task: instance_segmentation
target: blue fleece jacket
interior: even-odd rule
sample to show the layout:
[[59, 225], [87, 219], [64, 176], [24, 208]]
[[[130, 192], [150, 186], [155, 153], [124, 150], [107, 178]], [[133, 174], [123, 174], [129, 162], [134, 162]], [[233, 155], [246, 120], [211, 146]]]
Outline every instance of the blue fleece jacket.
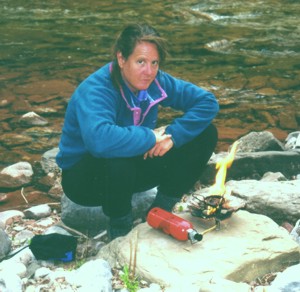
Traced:
[[201, 133], [212, 121], [219, 109], [215, 96], [191, 83], [175, 78], [163, 71], [159, 71], [156, 78], [147, 90], [147, 99], [139, 104], [125, 84], [121, 84], [119, 89], [113, 86], [110, 74], [110, 63], [95, 72], [82, 82], [75, 91], [68, 104], [58, 152], [56, 159], [58, 166], [63, 169], [68, 169], [81, 159], [87, 152], [96, 157], [110, 158], [123, 157], [130, 157], [142, 155], [152, 148], [155, 144], [155, 136], [151, 129], [156, 127], [158, 115], [158, 105], [183, 111], [183, 115], [177, 118], [167, 127], [166, 132], [172, 135], [174, 147], [179, 147], [190, 141]]

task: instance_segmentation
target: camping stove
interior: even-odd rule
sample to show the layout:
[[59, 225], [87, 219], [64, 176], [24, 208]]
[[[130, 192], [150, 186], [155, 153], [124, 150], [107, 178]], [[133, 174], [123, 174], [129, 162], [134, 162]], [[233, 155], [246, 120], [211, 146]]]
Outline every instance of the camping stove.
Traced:
[[202, 195], [197, 195], [197, 196], [193, 194], [190, 202], [189, 209], [192, 215], [196, 217], [199, 217], [204, 219], [213, 218], [220, 221], [230, 217], [234, 210], [232, 208], [228, 208], [228, 206], [226, 206], [226, 200], [224, 196], [218, 195], [211, 195], [206, 197]]
[[214, 218], [218, 229], [220, 226], [220, 222], [230, 217], [232, 214], [240, 209], [242, 209], [246, 206], [246, 202], [231, 195], [227, 196], [221, 195], [210, 195], [206, 196], [199, 194], [193, 194], [188, 204], [188, 208], [192, 216], [198, 217], [203, 219], [207, 219]]

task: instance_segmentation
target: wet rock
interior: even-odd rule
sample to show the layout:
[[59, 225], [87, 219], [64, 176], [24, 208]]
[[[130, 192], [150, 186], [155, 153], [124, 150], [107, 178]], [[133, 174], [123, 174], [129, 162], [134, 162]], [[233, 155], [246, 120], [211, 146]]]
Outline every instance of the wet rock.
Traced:
[[14, 164], [3, 169], [0, 173], [0, 187], [5, 188], [13, 188], [20, 187], [26, 185], [30, 183], [33, 177], [33, 171], [30, 163], [26, 162], [19, 162], [15, 164]]
[[3, 167], [17, 162], [22, 160], [22, 155], [16, 151], [7, 151], [7, 149], [3, 147], [0, 146], [0, 160], [3, 166]]
[[1, 139], [1, 143], [7, 147], [13, 147], [18, 146], [25, 145], [32, 142], [32, 138], [26, 135], [16, 134], [10, 133], [6, 133], [2, 135]]
[[13, 102], [10, 100], [6, 99], [2, 99], [0, 102], [0, 108], [3, 108], [8, 106]]
[[226, 83], [226, 87], [227, 87], [234, 90], [242, 90], [245, 86], [247, 83], [247, 79], [241, 74], [237, 74], [233, 76], [232, 75], [231, 79], [227, 80]]
[[40, 128], [42, 127], [33, 127], [24, 131], [24, 135], [25, 134], [32, 137], [37, 138], [46, 137], [50, 137], [57, 136], [61, 134], [61, 131], [56, 131], [55, 129], [46, 127]]
[[[41, 154], [48, 150], [50, 145], [56, 145], [59, 143], [58, 138], [56, 141], [52, 141], [54, 140], [49, 138], [52, 136], [46, 136], [44, 137], [42, 136], [38, 138], [38, 140], [33, 143], [28, 144], [23, 147], [24, 150], [31, 155], [34, 154], [39, 153]], [[44, 133], [43, 134], [44, 136]]]
[[267, 88], [262, 88], [258, 90], [257, 89], [257, 93], [263, 96], [275, 96], [279, 93], [277, 91], [272, 88], [265, 87]]
[[289, 112], [280, 112], [279, 116], [279, 122], [281, 127], [285, 129], [289, 129], [294, 130], [298, 128], [298, 124], [296, 118], [294, 110]]
[[228, 40], [224, 39], [215, 41], [205, 44], [205, 46], [204, 47], [209, 50], [218, 51], [226, 49], [230, 46], [230, 42]]
[[30, 112], [25, 114], [20, 118], [19, 122], [20, 122], [22, 126], [44, 126], [48, 124], [48, 121], [40, 116], [34, 112]]
[[256, 113], [259, 119], [260, 120], [264, 122], [267, 122], [268, 126], [272, 126], [273, 127], [275, 126], [277, 121], [276, 117], [275, 117], [268, 112], [266, 111], [261, 111]]
[[59, 116], [63, 115], [61, 114], [65, 108], [62, 108], [62, 106], [58, 107], [58, 106], [54, 108], [53, 107], [49, 107], [43, 106], [45, 107], [40, 106], [39, 107], [35, 107], [35, 112], [44, 116]]
[[252, 77], [248, 79], [248, 83], [247, 87], [251, 89], [257, 89], [264, 88], [266, 87], [266, 83], [267, 81], [265, 77], [263, 76], [254, 76], [256, 77]]
[[291, 78], [287, 78], [273, 77], [272, 76], [271, 81], [274, 86], [271, 87], [279, 89], [281, 90], [286, 89], [290, 89], [292, 88], [300, 85], [300, 82], [298, 78], [293, 79]]
[[43, 81], [34, 80], [34, 81], [21, 86], [18, 86], [15, 90], [17, 94], [25, 94], [31, 96], [41, 96], [45, 99], [45, 96], [53, 96], [53, 98], [58, 95], [63, 96], [70, 96], [72, 92], [73, 92], [75, 87], [69, 82], [64, 80], [41, 80]]
[[20, 114], [25, 113], [30, 111], [32, 107], [30, 103], [26, 100], [24, 96], [18, 96], [18, 99], [13, 101], [11, 111], [12, 109], [12, 112]]
[[[238, 127], [235, 126], [235, 127], [228, 126], [227, 124], [223, 125], [225, 124], [221, 125], [218, 125], [218, 131], [220, 139], [224, 141], [232, 141], [232, 142], [245, 135], [250, 131], [246, 128]], [[225, 149], [229, 148], [228, 147], [227, 143]]]
[[8, 199], [7, 194], [5, 193], [0, 193], [0, 203], [3, 203], [7, 201]]

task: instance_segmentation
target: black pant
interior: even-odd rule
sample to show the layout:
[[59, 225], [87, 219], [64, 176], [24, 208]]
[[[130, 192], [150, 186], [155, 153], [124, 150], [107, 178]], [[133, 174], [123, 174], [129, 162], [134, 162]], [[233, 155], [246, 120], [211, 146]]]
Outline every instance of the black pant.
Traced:
[[131, 210], [131, 202], [132, 194], [138, 192], [145, 191], [157, 186], [160, 192], [167, 196], [175, 197], [179, 198], [192, 187], [199, 178], [214, 150], [218, 139], [217, 130], [212, 124], [193, 140], [179, 148], [174, 147], [162, 157], [147, 158], [145, 161], [142, 156], [127, 158], [114, 158], [110, 159], [96, 158], [89, 154], [85, 155], [83, 159], [70, 169], [62, 171], [62, 184], [65, 194], [75, 203], [86, 206], [98, 206], [102, 205], [104, 213], [110, 217], [118, 217], [123, 216]]

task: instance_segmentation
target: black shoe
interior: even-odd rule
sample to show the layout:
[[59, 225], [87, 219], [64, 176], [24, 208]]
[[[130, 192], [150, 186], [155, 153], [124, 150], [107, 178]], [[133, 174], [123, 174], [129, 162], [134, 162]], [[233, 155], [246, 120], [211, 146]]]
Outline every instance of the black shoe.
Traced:
[[154, 200], [147, 213], [153, 208], [155, 207], [159, 207], [169, 212], [172, 212], [173, 208], [177, 202], [181, 201], [180, 200], [179, 198], [167, 196], [158, 191], [156, 196]]
[[118, 237], [124, 236], [128, 234], [132, 229], [133, 225], [133, 217], [131, 212], [126, 215], [121, 217], [114, 218], [110, 218], [109, 222], [108, 235], [110, 241]]

